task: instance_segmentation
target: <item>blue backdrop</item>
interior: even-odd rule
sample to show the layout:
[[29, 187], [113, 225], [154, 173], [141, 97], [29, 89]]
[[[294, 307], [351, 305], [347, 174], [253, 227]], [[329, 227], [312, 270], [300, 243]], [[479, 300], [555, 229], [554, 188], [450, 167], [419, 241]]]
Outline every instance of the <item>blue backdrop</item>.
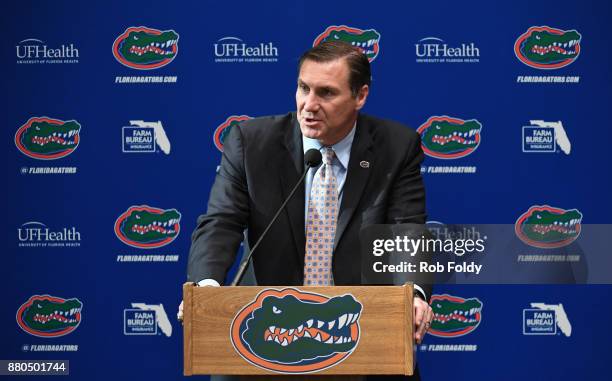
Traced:
[[[126, 2], [29, 1], [8, 3], [0, 16], [4, 31], [1, 63], [3, 70], [2, 154], [6, 190], [1, 231], [4, 257], [0, 285], [4, 295], [0, 316], [0, 359], [70, 359], [72, 379], [182, 379], [182, 330], [175, 317], [185, 273], [191, 232], [204, 209], [219, 160], [224, 127], [231, 127], [232, 117], [282, 114], [295, 108], [296, 59], [325, 32], [343, 31], [356, 41], [362, 35], [376, 36], [365, 49], [372, 50], [373, 86], [364, 112], [399, 121], [417, 129], [433, 116], [446, 116], [464, 121], [475, 120], [482, 126], [477, 147], [450, 160], [428, 155], [423, 165], [429, 219], [443, 222], [513, 224], [534, 205], [579, 211], [585, 224], [611, 223], [609, 149], [612, 133], [606, 122], [612, 88], [608, 25], [611, 7], [604, 1], [409, 2], [313, 1], [189, 2], [134, 1]], [[417, 353], [423, 379], [606, 379], [605, 360], [609, 355], [610, 285], [550, 286], [437, 286], [434, 293], [481, 300], [482, 308], [477, 327], [465, 335], [445, 338], [428, 335]], [[42, 337], [20, 326], [20, 308], [36, 295], [79, 300], [83, 308], [72, 316], [78, 325], [59, 337]], [[153, 215], [175, 209], [181, 218], [167, 226], [170, 238], [146, 248], [132, 239], [121, 240], [122, 214], [146, 204]], [[523, 312], [537, 302], [562, 305], [572, 326], [571, 334], [525, 335]], [[534, 64], [515, 51], [515, 42], [538, 26], [559, 40], [567, 59]], [[123, 35], [138, 27], [159, 37], [152, 47], [168, 58], [146, 61], [147, 54], [122, 56]], [[152, 309], [159, 320], [166, 314], [172, 330], [162, 323], [150, 325], [147, 332], [136, 332], [128, 320], [134, 310]], [[51, 153], [24, 141], [28, 131], [65, 144]], [[526, 126], [557, 138], [538, 148], [523, 135]], [[230, 44], [254, 48], [249, 53], [225, 49]], [[58, 126], [59, 135], [46, 135], [44, 128]], [[561, 125], [568, 139], [550, 127]], [[564, 37], [579, 35], [569, 44]]]

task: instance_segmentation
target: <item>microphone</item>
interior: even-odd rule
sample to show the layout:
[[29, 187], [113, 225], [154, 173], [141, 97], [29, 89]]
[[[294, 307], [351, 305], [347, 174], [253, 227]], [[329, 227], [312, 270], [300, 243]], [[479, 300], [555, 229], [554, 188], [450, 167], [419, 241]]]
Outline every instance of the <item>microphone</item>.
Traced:
[[306, 167], [302, 175], [288, 196], [282, 204], [266, 228], [252, 248], [249, 253], [246, 260], [242, 262], [233, 280], [230, 285], [235, 286], [241, 281], [248, 265], [251, 259], [253, 253], [257, 248], [282, 211], [293, 196], [299, 187], [303, 182], [307, 173], [310, 168], [319, 166], [322, 161], [322, 155], [318, 149], [309, 149], [304, 155], [304, 163]]

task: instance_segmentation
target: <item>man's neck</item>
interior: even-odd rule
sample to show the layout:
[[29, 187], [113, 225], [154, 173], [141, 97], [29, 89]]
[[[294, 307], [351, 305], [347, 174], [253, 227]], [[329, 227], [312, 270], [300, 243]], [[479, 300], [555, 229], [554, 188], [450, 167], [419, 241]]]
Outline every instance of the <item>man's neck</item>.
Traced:
[[334, 145], [343, 140], [352, 130], [356, 125], [356, 122], [357, 118], [355, 115], [355, 118], [343, 128], [343, 133], [340, 135], [331, 139], [332, 140], [318, 140], [321, 145], [325, 147], [333, 146]]

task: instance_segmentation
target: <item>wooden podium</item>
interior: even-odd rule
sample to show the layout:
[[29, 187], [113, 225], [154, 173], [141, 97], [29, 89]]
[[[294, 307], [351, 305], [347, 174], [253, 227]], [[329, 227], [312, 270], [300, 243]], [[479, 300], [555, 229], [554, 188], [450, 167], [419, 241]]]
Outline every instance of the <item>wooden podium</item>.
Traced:
[[[329, 376], [324, 378], [348, 380], [350, 375], [412, 375], [414, 370], [413, 353], [413, 284], [401, 286], [378, 286], [286, 287], [280, 286], [196, 287], [190, 282], [183, 285], [184, 315], [184, 375], [229, 375], [256, 376], [248, 379], [285, 379], [311, 379], [315, 376]], [[301, 354], [310, 350], [310, 355]]]

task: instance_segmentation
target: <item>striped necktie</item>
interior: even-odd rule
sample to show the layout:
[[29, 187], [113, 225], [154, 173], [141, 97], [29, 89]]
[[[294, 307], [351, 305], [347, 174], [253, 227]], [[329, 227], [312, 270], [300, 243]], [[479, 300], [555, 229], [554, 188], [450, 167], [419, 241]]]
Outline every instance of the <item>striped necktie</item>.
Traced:
[[338, 210], [338, 189], [337, 180], [333, 172], [332, 163], [335, 156], [334, 150], [327, 146], [323, 153], [323, 164], [315, 174], [311, 189], [306, 222], [306, 240], [304, 274], [304, 286], [329, 286], [333, 284], [332, 273], [332, 258]]

